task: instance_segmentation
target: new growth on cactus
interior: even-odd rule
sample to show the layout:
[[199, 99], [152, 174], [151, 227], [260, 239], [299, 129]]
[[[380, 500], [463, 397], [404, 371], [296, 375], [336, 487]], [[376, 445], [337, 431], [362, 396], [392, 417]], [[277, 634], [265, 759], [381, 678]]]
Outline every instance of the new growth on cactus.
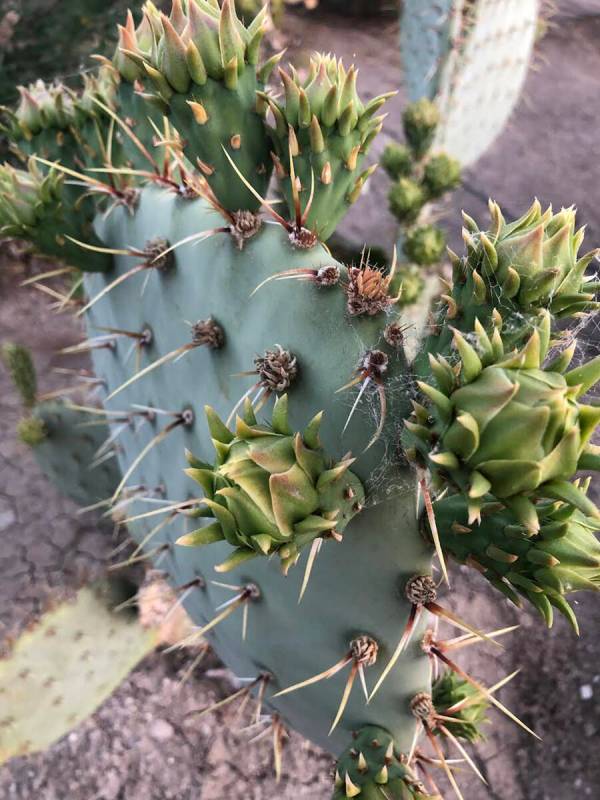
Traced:
[[404, 134], [407, 144], [388, 143], [383, 155], [382, 163], [393, 182], [389, 192], [390, 209], [399, 222], [400, 230], [398, 249], [408, 262], [399, 269], [399, 278], [403, 286], [402, 305], [409, 305], [417, 301], [425, 284], [424, 270], [441, 264], [445, 259], [446, 239], [445, 231], [433, 223], [434, 215], [433, 204], [447, 193], [457, 188], [461, 182], [461, 169], [458, 162], [444, 153], [432, 151], [436, 131], [439, 123], [439, 113], [434, 103], [425, 98], [406, 107], [403, 117]]
[[251, 404], [247, 398], [244, 418], [237, 417], [235, 434], [231, 433], [211, 408], [207, 410], [209, 428], [217, 454], [217, 466], [204, 465], [189, 457], [191, 468], [186, 471], [204, 489], [207, 505], [215, 517], [215, 522], [181, 538], [177, 544], [197, 546], [225, 540], [236, 547], [230, 557], [216, 569], [220, 572], [227, 572], [249, 559], [278, 552], [285, 573], [298, 561], [302, 548], [327, 537], [340, 539], [348, 522], [362, 507], [365, 493], [360, 482], [349, 470], [353, 460], [348, 458], [336, 464], [328, 461], [323, 454], [318, 435], [322, 415], [316, 415], [302, 434], [293, 434], [288, 422], [287, 395], [282, 395], [275, 403], [270, 427], [259, 426]]
[[[495, 203], [487, 232], [465, 216], [465, 257], [451, 254], [453, 278], [411, 363], [404, 347], [409, 318], [399, 309], [411, 277], [393, 260], [390, 270], [373, 265], [366, 249], [358, 264], [337, 262], [325, 244], [373, 169], [361, 163], [384, 121], [376, 116], [387, 96], [363, 104], [356, 91], [356, 72], [332, 56], [315, 55], [305, 78], [290, 66], [279, 71], [285, 96], [277, 100], [264, 82], [282, 55], [258, 67], [265, 12], [247, 26], [237, 18], [232, 0], [176, 0], [168, 17], [146, 2], [138, 27], [129, 15], [111, 68], [115, 94], [93, 113], [105, 147], [94, 167], [83, 151], [34, 159], [26, 178], [8, 167], [0, 220], [50, 256], [70, 257], [56, 248], [56, 235], [77, 250], [84, 277], [86, 338], [62, 353], [91, 352], [104, 408], [63, 402], [54, 417], [43, 415], [49, 453], [61, 465], [60, 427], [77, 418], [68, 435], [72, 460], [88, 459], [80, 418], [101, 421], [102, 439], [89, 459], [117, 456], [120, 472], [94, 503], [127, 525], [133, 548], [112, 570], [143, 563], [163, 572], [196, 626], [180, 644], [206, 637], [229, 668], [251, 681], [220, 704], [256, 695], [259, 724], [273, 735], [276, 772], [280, 774], [285, 728], [291, 726], [339, 757], [333, 789], [334, 800], [432, 800], [439, 795], [433, 770], [441, 768], [460, 799], [456, 768], [445, 747], [481, 775], [467, 751], [491, 705], [533, 734], [495, 695], [513, 675], [488, 688], [461, 667], [453, 652], [477, 644], [493, 645], [512, 628], [486, 633], [439, 601], [434, 557], [446, 579], [449, 557], [476, 568], [498, 592], [519, 604], [523, 596], [551, 623], [553, 607], [577, 624], [566, 597], [574, 590], [600, 588], [597, 510], [579, 473], [598, 469], [598, 448], [592, 443], [600, 412], [586, 396], [600, 378], [598, 358], [571, 366], [575, 350], [560, 326], [596, 310], [597, 281], [584, 275], [596, 251], [579, 258], [584, 233], [575, 231], [575, 211], [543, 212], [538, 202], [519, 220], [507, 221]], [[385, 165], [398, 179], [391, 198], [408, 223], [404, 251], [419, 265], [439, 261], [442, 234], [420, 214], [424, 204], [458, 183], [456, 162], [430, 148], [437, 121], [435, 108], [423, 101], [406, 112], [407, 150], [387, 150]], [[273, 164], [288, 211], [280, 212], [265, 196]], [[95, 209], [92, 233], [77, 215], [84, 197]], [[33, 385], [26, 359], [11, 369], [21, 384]], [[37, 202], [51, 187], [65, 197], [61, 204]], [[91, 118], [72, 114], [68, 127], [80, 132]], [[438, 620], [459, 630], [453, 639], [436, 630]], [[41, 125], [31, 142], [57, 119], [46, 112]], [[21, 142], [23, 126], [8, 129]]]

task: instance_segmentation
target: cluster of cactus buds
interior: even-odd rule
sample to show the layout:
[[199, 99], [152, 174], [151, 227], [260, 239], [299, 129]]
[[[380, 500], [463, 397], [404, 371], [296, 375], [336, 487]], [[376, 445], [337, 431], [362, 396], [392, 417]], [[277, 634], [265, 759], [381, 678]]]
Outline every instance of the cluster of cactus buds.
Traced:
[[550, 315], [542, 311], [541, 320], [522, 349], [507, 354], [500, 331], [502, 320], [498, 313], [491, 338], [477, 320], [475, 325], [476, 347], [457, 330], [453, 339], [461, 359], [455, 370], [443, 356], [431, 357], [431, 368], [437, 387], [419, 381], [419, 388], [430, 404], [426, 410], [416, 406], [412, 419], [406, 422], [408, 438], [416, 449], [415, 458], [421, 457], [438, 485], [449, 483], [468, 498], [470, 524], [480, 519], [483, 500], [488, 495], [505, 504], [513, 513], [517, 521], [535, 535], [540, 527], [535, 500], [548, 498], [565, 501], [585, 513], [599, 516], [595, 506], [569, 481], [579, 468], [595, 467], [595, 448], [588, 443], [600, 419], [600, 408], [578, 402], [600, 379], [600, 359], [593, 360], [584, 366], [567, 371], [572, 352], [561, 353], [553, 364], [542, 366], [548, 351], [550, 335]]
[[317, 55], [311, 59], [308, 76], [302, 81], [296, 71], [279, 70], [285, 94], [285, 102], [280, 103], [267, 94], [264, 99], [272, 112], [275, 124], [271, 132], [278, 175], [290, 178], [285, 194], [290, 213], [296, 215], [299, 204], [306, 211], [304, 224], [325, 240], [329, 238], [348, 209], [358, 198], [366, 181], [374, 171], [374, 166], [360, 170], [372, 142], [382, 129], [383, 118], [376, 113], [393, 93], [380, 95], [364, 105], [357, 92], [358, 72], [353, 65], [348, 71], [336, 57]]
[[403, 118], [406, 144], [388, 143], [382, 158], [382, 164], [393, 182], [389, 195], [390, 208], [400, 224], [399, 248], [409, 263], [400, 270], [403, 284], [409, 290], [403, 294], [403, 304], [409, 304], [418, 299], [423, 282], [418, 267], [429, 267], [442, 263], [446, 248], [446, 237], [443, 230], [430, 222], [430, 205], [448, 192], [457, 188], [461, 181], [461, 168], [456, 160], [445, 154], [432, 150], [436, 130], [439, 123], [439, 111], [434, 103], [424, 98], [406, 107]]

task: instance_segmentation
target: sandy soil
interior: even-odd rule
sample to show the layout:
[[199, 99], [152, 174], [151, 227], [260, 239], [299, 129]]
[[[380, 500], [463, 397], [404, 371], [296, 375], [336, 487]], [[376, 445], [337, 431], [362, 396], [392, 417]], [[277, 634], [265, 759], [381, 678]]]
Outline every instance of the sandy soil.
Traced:
[[[328, 800], [331, 758], [292, 734], [285, 752], [285, 778], [279, 786], [274, 783], [269, 740], [250, 747], [247, 736], [227, 727], [235, 721], [233, 710], [199, 720], [188, 714], [231, 691], [216, 662], [208, 660], [181, 689], [178, 684], [188, 660], [158, 653], [146, 660], [92, 719], [44, 754], [13, 761], [0, 770], [0, 798], [10, 800], [195, 800], [275, 800]], [[509, 639], [505, 652], [471, 651], [460, 662], [489, 684], [518, 667], [522, 673], [505, 691], [502, 699], [544, 738], [541, 745], [495, 713], [486, 742], [476, 748], [476, 759], [490, 782], [486, 788], [466, 775], [462, 781], [466, 800], [560, 800], [569, 797], [600, 797], [600, 636], [600, 616], [595, 598], [582, 597], [577, 607], [583, 633], [579, 641], [560, 620], [549, 634], [529, 612], [520, 614], [488, 591], [484, 581], [462, 569], [454, 569], [452, 607], [485, 628], [521, 622], [521, 629]], [[535, 194], [545, 201], [577, 205], [591, 243], [600, 243], [600, 184], [593, 168], [600, 160], [596, 121], [600, 86], [600, 5], [598, 0], [566, 0], [560, 4], [556, 23], [542, 43], [522, 102], [504, 136], [467, 176], [465, 187], [449, 202], [446, 219], [452, 239], [459, 237], [457, 210], [463, 207], [476, 216], [484, 216], [486, 198], [490, 193], [511, 211], [520, 212]], [[1, 637], [36, 614], [54, 588], [77, 583], [84, 573], [100, 574], [112, 543], [109, 535], [85, 517], [75, 517], [73, 504], [58, 497], [41, 476], [30, 454], [14, 440], [14, 428], [19, 416], [18, 403], [4, 371], [0, 370], [0, 571]], [[393, 21], [362, 23], [307, 17], [294, 21], [291, 48], [331, 49], [333, 37], [338, 53], [361, 64], [362, 81], [372, 95], [396, 87], [400, 68]], [[16, 338], [34, 348], [43, 391], [58, 387], [56, 349], [77, 340], [80, 330], [70, 317], [52, 315], [42, 295], [18, 289], [19, 272], [6, 252], [0, 267], [0, 339]], [[393, 241], [394, 225], [386, 210], [387, 180], [379, 175], [368, 196], [344, 226], [347, 235], [387, 245]], [[400, 96], [391, 111], [386, 135], [399, 137]]]

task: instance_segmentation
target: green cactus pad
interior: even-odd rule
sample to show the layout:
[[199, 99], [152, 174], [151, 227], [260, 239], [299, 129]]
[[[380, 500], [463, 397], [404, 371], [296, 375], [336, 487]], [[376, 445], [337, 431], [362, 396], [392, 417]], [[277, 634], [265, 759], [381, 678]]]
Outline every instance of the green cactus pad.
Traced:
[[[318, 556], [301, 603], [302, 633], [289, 622], [298, 616], [298, 602], [309, 553], [306, 548], [297, 567], [284, 579], [277, 559], [255, 558], [239, 565], [226, 578], [228, 585], [258, 586], [259, 596], [247, 602], [247, 636], [243, 642], [244, 613], [239, 608], [207, 634], [224, 660], [238, 675], [251, 676], [266, 671], [274, 676], [267, 696], [339, 661], [356, 633], [368, 633], [380, 643], [380, 666], [369, 667], [368, 681], [374, 681], [397, 644], [411, 607], [402, 590], [409, 577], [430, 572], [430, 549], [420, 533], [415, 515], [413, 476], [397, 458], [397, 420], [407, 412], [405, 392], [387, 390], [387, 411], [381, 436], [366, 450], [380, 422], [380, 401], [374, 388], [347, 421], [360, 388], [339, 390], [354, 378], [368, 351], [380, 349], [390, 359], [383, 387], [405, 386], [406, 362], [401, 350], [389, 346], [382, 335], [390, 320], [383, 307], [377, 315], [348, 316], [347, 272], [321, 245], [304, 252], [293, 246], [284, 227], [267, 223], [240, 251], [233, 237], [222, 233], [175, 249], [173, 266], [169, 273], [152, 275], [142, 296], [143, 277], [129, 279], [95, 303], [88, 313], [88, 325], [137, 330], [151, 324], [155, 336], [141, 363], [147, 365], [191, 340], [186, 320], [215, 318], [225, 333], [222, 349], [198, 348], [129, 385], [107, 402], [107, 409], [122, 410], [136, 403], [176, 412], [187, 407], [196, 411], [194, 424], [178, 426], [142, 458], [127, 485], [164, 486], [164, 496], [173, 501], [197, 501], [197, 488], [184, 473], [186, 448], [203, 464], [212, 464], [215, 449], [201, 413], [204, 403], [226, 420], [243, 396], [259, 392], [256, 357], [279, 343], [297, 358], [297, 376], [288, 389], [290, 430], [299, 432], [321, 407], [325, 412], [320, 434], [325, 453], [338, 462], [350, 451], [358, 458], [352, 468], [368, 492], [365, 509], [352, 518], [341, 542], [326, 542]], [[428, 659], [416, 642], [368, 706], [358, 691], [353, 692], [341, 722], [331, 736], [327, 735], [343, 694], [345, 674], [267, 702], [292, 726], [333, 752], [338, 754], [350, 743], [351, 731], [367, 723], [384, 725], [393, 734], [402, 752], [409, 752], [416, 725], [408, 704], [416, 692], [430, 690]], [[198, 548], [175, 546], [176, 540], [199, 525], [185, 515], [155, 516], [130, 523], [137, 542], [152, 534], [145, 551], [178, 587], [202, 575], [207, 588], [195, 590], [184, 603], [196, 624], [204, 626], [223, 612], [216, 609], [236, 596], [220, 584], [216, 568], [232, 555], [232, 545], [225, 541]], [[176, 243], [214, 229], [220, 218], [205, 200], [185, 200], [158, 188], [146, 188], [134, 216], [119, 208], [97, 228], [108, 248], [126, 242], [140, 248], [151, 234]], [[94, 351], [95, 372], [105, 378], [111, 393], [133, 375], [125, 359], [127, 342], [117, 341], [115, 351]], [[172, 418], [157, 416], [155, 422], [122, 434], [120, 463], [125, 471]], [[314, 281], [271, 280], [281, 269], [298, 269], [314, 276], [324, 267], [337, 267], [340, 280], [326, 287]], [[86, 276], [87, 293], [92, 298], [108, 284], [103, 276]], [[128, 271], [132, 260], [118, 255], [109, 282]], [[140, 502], [130, 512], [140, 514], [157, 508]], [[263, 413], [270, 420], [272, 398]], [[386, 475], [379, 471], [384, 459]]]
[[396, 748], [393, 737], [386, 731], [376, 726], [366, 726], [355, 733], [352, 744], [338, 761], [336, 768], [334, 793], [332, 800], [346, 800], [350, 798], [359, 797], [365, 800], [378, 800], [385, 797], [391, 800], [432, 800], [423, 787], [402, 761], [403, 754]]
[[481, 157], [503, 130], [521, 94], [532, 57], [537, 30], [540, 7], [539, 0], [421, 0], [404, 0], [401, 26], [401, 44], [402, 58], [409, 99], [416, 101], [423, 97], [435, 101], [440, 113], [440, 120], [435, 139], [435, 147], [446, 152], [465, 166], [471, 165]]
[[600, 408], [581, 404], [578, 399], [600, 380], [600, 360], [596, 359], [574, 370], [566, 371], [570, 358], [543, 367], [550, 338], [550, 315], [544, 311], [538, 326], [521, 350], [506, 355], [500, 331], [501, 318], [497, 315], [495, 333], [489, 338], [480, 322], [475, 325], [475, 347], [456, 330], [454, 342], [462, 360], [455, 371], [442, 356], [430, 361], [437, 388], [422, 382], [418, 385], [430, 409], [416, 408], [406, 426], [406, 438], [416, 449], [440, 486], [451, 486], [468, 497], [470, 522], [478, 520], [484, 497], [489, 494], [509, 507], [518, 520], [532, 533], [538, 533], [540, 525], [534, 499], [545, 498], [564, 500], [586, 514], [598, 517], [596, 506], [571, 481], [578, 469], [586, 466], [586, 456], [595, 452], [589, 441], [600, 419]]
[[600, 545], [594, 533], [600, 528], [600, 521], [595, 517], [587, 516], [565, 502], [546, 502], [535, 505], [539, 522], [539, 531], [533, 536], [528, 528], [516, 522], [513, 513], [501, 510], [492, 502], [485, 504], [482, 509], [481, 522], [476, 525], [469, 523], [467, 504], [459, 495], [438, 500], [434, 506], [443, 549], [458, 561], [477, 567], [491, 584], [518, 606], [523, 596], [540, 612], [549, 627], [553, 622], [553, 607], [564, 614], [578, 632], [578, 627], [574, 612], [565, 599], [565, 595], [581, 590], [600, 591]]
[[292, 158], [296, 178], [300, 185], [299, 206], [302, 212], [306, 211], [304, 225], [325, 241], [332, 235], [339, 222], [359, 196], [366, 181], [374, 170], [374, 165], [362, 171], [362, 164], [374, 138], [381, 131], [383, 119], [375, 115], [390, 95], [378, 96], [365, 105], [358, 96], [356, 85], [358, 71], [352, 66], [347, 72], [341, 61], [329, 56], [317, 54], [311, 60], [308, 77], [302, 81], [294, 69], [290, 74], [280, 69], [286, 99], [282, 103], [267, 95], [263, 95], [274, 117], [275, 126], [271, 131], [275, 150], [277, 171], [292, 218], [296, 218], [299, 210], [296, 195], [297, 187], [290, 174], [290, 158]]
[[415, 102], [425, 97], [432, 101], [438, 93], [445, 76], [445, 70], [459, 31], [464, 0], [404, 0], [400, 28], [400, 40], [405, 83], [410, 101]]
[[93, 233], [92, 222], [96, 209], [89, 198], [81, 200], [79, 191], [73, 192], [65, 183], [64, 176], [54, 168], [46, 173], [31, 159], [27, 171], [14, 168], [8, 164], [0, 165], [0, 236], [22, 238], [32, 243], [38, 252], [84, 270], [101, 271], [110, 268], [110, 259], [106, 254], [83, 249], [71, 241], [68, 237], [84, 240], [97, 247], [101, 244]]
[[109, 588], [102, 587], [81, 589], [73, 602], [64, 602], [48, 612], [31, 628], [23, 633], [8, 656], [0, 661], [0, 763], [17, 756], [23, 756], [46, 749], [93, 713], [110, 695], [142, 658], [156, 646], [156, 632], [142, 629], [134, 617], [111, 610], [126, 597], [113, 585]]
[[257, 211], [260, 203], [239, 178], [227, 156], [261, 196], [266, 193], [272, 169], [268, 140], [257, 96], [278, 59], [273, 59], [262, 67], [258, 67], [260, 44], [265, 32], [265, 8], [247, 28], [238, 18], [232, 0], [223, 0], [221, 5], [205, 2], [186, 2], [184, 10], [179, 0], [174, 0], [170, 17], [160, 14], [151, 2], [145, 4], [142, 24], [136, 30], [131, 14], [120, 32], [120, 40], [114, 63], [125, 81], [144, 87], [138, 90], [143, 95], [150, 95], [169, 113], [171, 121], [185, 141], [185, 154], [194, 165], [199, 164], [206, 179], [219, 202], [230, 212], [241, 210]]
[[[460, 0], [452, 3], [450, 14], [453, 19], [447, 27], [442, 20], [438, 20], [441, 30], [447, 30], [453, 36], [445, 46], [450, 46], [447, 57], [439, 62], [436, 102], [440, 110], [441, 121], [436, 133], [435, 148], [443, 151], [455, 158], [466, 168], [479, 159], [503, 131], [521, 95], [533, 56], [541, 4], [539, 0], [475, 0]], [[439, 0], [424, 0], [422, 6], [437, 6]]]
[[194, 546], [225, 540], [237, 548], [227, 561], [219, 567], [219, 571], [228, 571], [247, 559], [277, 552], [281, 559], [284, 572], [297, 562], [302, 548], [319, 538], [334, 534], [341, 535], [352, 517], [364, 506], [364, 491], [359, 479], [349, 471], [353, 459], [348, 458], [336, 464], [323, 454], [318, 435], [322, 415], [316, 415], [303, 434], [293, 434], [288, 421], [288, 397], [284, 395], [276, 400], [270, 427], [258, 425], [249, 399], [242, 419], [238, 416], [235, 434], [231, 433], [211, 408], [207, 410], [209, 428], [217, 450], [218, 461], [214, 467], [200, 466], [191, 458], [188, 474], [202, 486], [215, 522], [183, 537], [177, 543], [181, 545]]

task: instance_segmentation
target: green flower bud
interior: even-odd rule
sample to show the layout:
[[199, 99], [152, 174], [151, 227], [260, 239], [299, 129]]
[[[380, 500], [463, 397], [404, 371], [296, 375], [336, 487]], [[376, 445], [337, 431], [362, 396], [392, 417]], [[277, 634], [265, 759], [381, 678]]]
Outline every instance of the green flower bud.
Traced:
[[432, 225], [424, 225], [413, 229], [407, 233], [404, 245], [404, 252], [411, 262], [420, 265], [425, 266], [439, 263], [445, 251], [446, 245], [446, 237], [444, 231]]
[[258, 426], [250, 402], [246, 401], [244, 419], [238, 418], [235, 434], [228, 430], [212, 409], [207, 408], [208, 423], [217, 454], [217, 463], [213, 466], [190, 459], [191, 468], [187, 472], [204, 490], [208, 507], [216, 521], [179, 539], [178, 545], [198, 546], [224, 540], [236, 548], [232, 554], [217, 570], [224, 572], [251, 558], [278, 553], [285, 573], [297, 562], [302, 548], [316, 539], [327, 536], [339, 536], [353, 516], [361, 510], [364, 500], [364, 490], [359, 480], [349, 469], [353, 461], [350, 457], [336, 464], [329, 460], [321, 447], [318, 435], [322, 414], [316, 415], [303, 434], [296, 434], [289, 428], [287, 414], [287, 395], [277, 399], [273, 410], [272, 427]]
[[392, 187], [388, 195], [391, 210], [400, 222], [407, 223], [412, 223], [416, 220], [426, 201], [426, 196], [421, 186], [416, 182], [409, 178], [400, 178]]
[[586, 270], [599, 251], [594, 250], [580, 257], [578, 253], [583, 241], [584, 229], [576, 230], [576, 214], [574, 208], [564, 209], [554, 215], [551, 206], [544, 213], [537, 199], [528, 211], [514, 222], [506, 222], [498, 205], [490, 202], [491, 222], [490, 231], [482, 232], [472, 218], [466, 218], [469, 238], [469, 251], [462, 263], [464, 272], [469, 280], [474, 271], [491, 286], [491, 290], [526, 311], [542, 307], [548, 308], [556, 317], [565, 317], [581, 311], [590, 311], [598, 307], [594, 300], [598, 284], [585, 276]]
[[400, 307], [411, 305], [418, 301], [425, 287], [425, 282], [420, 270], [414, 266], [410, 265], [398, 269], [395, 277], [393, 286], [389, 290], [397, 292], [401, 286], [402, 290], [399, 302]]
[[[485, 739], [480, 727], [489, 721], [486, 716], [491, 704], [486, 699], [473, 685], [449, 669], [439, 676], [432, 686], [432, 699], [436, 712], [442, 716], [451, 716], [461, 723], [451, 724], [451, 732], [458, 738], [473, 743]], [[469, 703], [456, 712], [450, 710], [454, 705], [469, 699]], [[434, 733], [438, 732], [434, 728]]]
[[550, 316], [546, 311], [524, 348], [506, 357], [498, 327], [490, 338], [480, 323], [476, 321], [473, 345], [456, 330], [454, 340], [460, 356], [460, 381], [444, 359], [432, 359], [432, 369], [438, 388], [420, 382], [418, 386], [431, 403], [431, 416], [425, 425], [414, 420], [406, 422], [410, 442], [417, 446], [431, 472], [440, 485], [451, 487], [468, 498], [470, 522], [479, 520], [484, 497], [490, 495], [510, 509], [521, 524], [534, 534], [540, 529], [535, 504], [541, 497], [564, 500], [587, 515], [599, 516], [596, 506], [570, 482], [586, 460], [590, 439], [600, 418], [600, 408], [581, 404], [579, 400], [600, 378], [600, 358], [569, 372], [564, 372], [568, 364], [542, 366], [547, 352], [550, 335]]
[[381, 159], [381, 164], [390, 177], [395, 180], [401, 177], [407, 177], [411, 175], [413, 167], [413, 157], [409, 148], [405, 145], [395, 143], [391, 143], [386, 146]]
[[426, 98], [422, 98], [418, 101], [407, 106], [403, 114], [403, 123], [406, 139], [416, 158], [421, 159], [432, 145], [440, 118], [439, 111], [436, 104]]
[[461, 182], [461, 167], [459, 162], [455, 159], [450, 157], [445, 154], [439, 154], [430, 158], [425, 167], [424, 172], [424, 184], [431, 198], [435, 198], [439, 197], [445, 193], [458, 187]]

